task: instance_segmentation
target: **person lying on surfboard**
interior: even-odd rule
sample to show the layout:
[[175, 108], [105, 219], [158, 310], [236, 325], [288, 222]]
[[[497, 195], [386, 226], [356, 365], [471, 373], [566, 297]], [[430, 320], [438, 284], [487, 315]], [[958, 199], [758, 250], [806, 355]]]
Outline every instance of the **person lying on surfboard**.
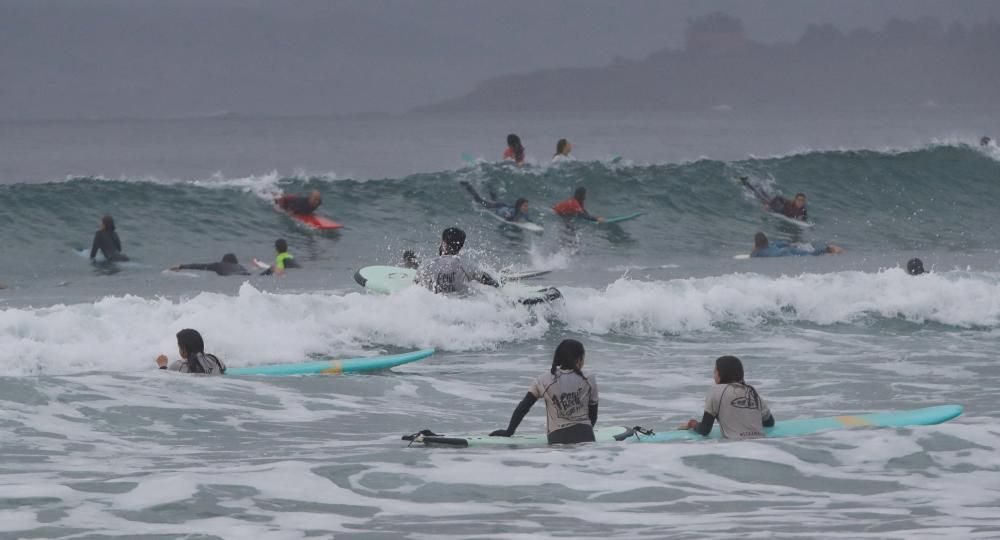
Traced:
[[250, 275], [250, 272], [239, 263], [235, 255], [231, 253], [226, 253], [220, 262], [209, 263], [205, 264], [201, 263], [195, 263], [178, 265], [170, 268], [171, 271], [190, 270], [198, 270], [211, 271], [221, 276], [240, 275]]
[[444, 230], [438, 256], [422, 264], [416, 275], [415, 281], [419, 284], [436, 293], [466, 293], [468, 289], [468, 282], [473, 281], [497, 288], [501, 284], [487, 273], [482, 271], [474, 265], [462, 259], [459, 254], [464, 245], [466, 234], [459, 228], [452, 227]]
[[598, 417], [598, 389], [595, 375], [586, 375], [581, 371], [585, 358], [585, 348], [579, 341], [568, 339], [561, 342], [555, 351], [550, 371], [537, 377], [512, 415], [507, 428], [490, 432], [491, 437], [512, 437], [523, 418], [538, 399], [544, 398], [546, 407], [548, 444], [571, 444], [595, 441], [594, 427]]
[[587, 192], [586, 187], [577, 187], [572, 198], [559, 202], [552, 207], [556, 214], [565, 218], [573, 218], [578, 217], [600, 223], [604, 223], [604, 218], [590, 215], [584, 208]]
[[804, 193], [797, 193], [793, 199], [789, 200], [779, 195], [773, 197], [769, 195], [762, 189], [751, 184], [747, 176], [741, 176], [739, 179], [742, 185], [751, 191], [757, 199], [763, 203], [765, 210], [783, 215], [789, 218], [805, 222], [809, 220], [806, 207], [807, 198]]
[[110, 262], [120, 262], [129, 261], [129, 259], [122, 251], [122, 246], [121, 241], [116, 231], [115, 221], [111, 215], [102, 216], [100, 229], [95, 233], [90, 254], [90, 259], [94, 261], [99, 250], [102, 253], [105, 259]]
[[828, 244], [822, 248], [810, 249], [805, 249], [791, 245], [786, 242], [780, 241], [770, 242], [764, 233], [758, 231], [754, 238], [754, 248], [750, 255], [752, 257], [772, 257], [795, 256], [810, 256], [830, 254], [838, 254], [844, 252], [843, 248], [832, 244]]
[[204, 353], [204, 340], [198, 331], [191, 329], [183, 329], [176, 334], [178, 349], [181, 359], [170, 364], [166, 355], [159, 355], [156, 360], [159, 369], [175, 371], [183, 373], [196, 373], [210, 375], [222, 375], [227, 371], [224, 363], [214, 355]]
[[703, 416], [700, 422], [693, 418], [678, 428], [682, 430], [692, 430], [703, 436], [710, 435], [715, 420], [719, 422], [722, 438], [727, 439], [746, 439], [766, 437], [763, 427], [772, 427], [776, 422], [767, 404], [760, 396], [755, 388], [745, 383], [743, 366], [739, 358], [732, 356], [721, 356], [716, 361], [713, 376], [715, 384], [711, 388], [706, 396]]
[[277, 253], [275, 263], [269, 268], [260, 274], [261, 276], [274, 275], [282, 275], [286, 269], [297, 268], [302, 268], [288, 251], [288, 246], [286, 240], [282, 239], [278, 239], [275, 243], [275, 249]]
[[518, 222], [532, 222], [528, 214], [529, 210], [529, 201], [525, 198], [520, 198], [515, 201], [513, 205], [509, 205], [503, 202], [497, 200], [494, 193], [490, 192], [491, 200], [484, 200], [472, 185], [465, 181], [459, 183], [466, 188], [476, 202], [484, 208], [492, 211], [507, 221]]
[[322, 198], [321, 193], [317, 190], [313, 190], [308, 196], [292, 195], [284, 195], [275, 199], [275, 203], [282, 209], [293, 214], [302, 215], [311, 215], [322, 203]]

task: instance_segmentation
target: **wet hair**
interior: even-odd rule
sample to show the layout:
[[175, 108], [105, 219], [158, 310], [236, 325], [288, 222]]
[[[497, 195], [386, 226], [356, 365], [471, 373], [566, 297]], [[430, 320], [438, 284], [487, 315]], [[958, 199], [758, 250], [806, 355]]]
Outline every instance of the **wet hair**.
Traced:
[[456, 227], [451, 227], [444, 230], [442, 234], [442, 240], [445, 245], [444, 255], [455, 255], [463, 248], [466, 237], [466, 233], [461, 229]]
[[284, 253], [288, 251], [288, 246], [286, 240], [282, 239], [275, 240], [275, 248], [278, 253]]
[[419, 266], [419, 261], [415, 253], [411, 250], [405, 250], [402, 255], [403, 265], [406, 268], [413, 269], [417, 269]]
[[507, 143], [509, 147], [513, 150], [515, 161], [519, 163], [524, 160], [524, 154], [525, 150], [518, 135], [512, 133], [507, 136]]
[[200, 333], [193, 329], [183, 329], [176, 334], [178, 345], [184, 349], [189, 356], [194, 353], [204, 353], [204, 344], [203, 339]]
[[558, 140], [557, 144], [555, 156], [559, 155], [564, 154], [565, 149], [569, 142], [567, 139], [563, 138]]
[[576, 188], [574, 192], [574, 198], [581, 202], [583, 202], [586, 198], [587, 193], [587, 189], [581, 186]]
[[795, 195], [795, 198], [802, 197], [802, 198], [806, 198], [806, 196], [804, 193], [800, 192]]
[[762, 232], [757, 232], [754, 237], [754, 249], [764, 249], [769, 246], [769, 242], [767, 236]]
[[906, 268], [907, 273], [914, 276], [926, 273], [921, 259], [917, 258], [913, 258], [908, 261]]
[[522, 204], [527, 203], [529, 199], [523, 198], [519, 198], [514, 202], [514, 207], [515, 211], [519, 211]]
[[747, 397], [750, 402], [758, 404], [756, 408], [761, 408], [762, 401], [755, 388], [745, 382], [744, 369], [741, 361], [738, 357], [727, 355], [717, 358], [715, 368], [719, 374], [719, 384], [741, 384], [747, 388]]
[[104, 228], [106, 230], [109, 232], [115, 232], [116, 228], [115, 223], [113, 217], [109, 215], [106, 215], [102, 217], [101, 221]]
[[238, 262], [237, 258], [234, 254], [230, 253], [226, 253], [222, 258], [222, 262], [226, 263], [237, 264], [238, 264]]
[[571, 370], [586, 379], [577, 364], [580, 359], [584, 357], [585, 353], [585, 349], [582, 343], [576, 340], [570, 339], [565, 339], [557, 347], [554, 353], [550, 374], [556, 375], [558, 369]]

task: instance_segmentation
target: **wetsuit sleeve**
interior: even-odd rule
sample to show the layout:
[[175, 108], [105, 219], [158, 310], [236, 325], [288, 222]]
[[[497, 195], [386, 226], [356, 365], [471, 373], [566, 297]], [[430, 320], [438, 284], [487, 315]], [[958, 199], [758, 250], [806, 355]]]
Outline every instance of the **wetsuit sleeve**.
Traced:
[[599, 220], [595, 217], [589, 214], [585, 209], [581, 208], [580, 212], [577, 216], [590, 221], [597, 221]]
[[596, 425], [598, 417], [598, 403], [591, 403], [588, 407], [588, 416], [590, 420], [592, 426]]
[[746, 188], [750, 190], [753, 195], [761, 202], [765, 204], [770, 204], [770, 197], [758, 187], [753, 185], [746, 179], [742, 177], [741, 182]]
[[775, 421], [773, 416], [766, 401], [761, 399], [762, 425], [765, 427], [771, 427], [774, 425]]
[[702, 420], [692, 430], [703, 436], [707, 436], [711, 433], [716, 417], [707, 411], [704, 411]]
[[487, 273], [477, 270], [472, 273], [472, 279], [481, 283], [488, 286], [495, 287], [500, 287], [500, 283]]
[[470, 183], [465, 181], [461, 181], [460, 183], [470, 194], [478, 205], [487, 206], [487, 201], [483, 199], [477, 191], [472, 187]]
[[506, 435], [499, 435], [502, 436], [512, 436], [523, 419], [537, 400], [537, 398], [530, 392], [528, 392], [517, 406], [510, 420], [508, 427], [505, 431]]
[[95, 233], [94, 238], [92, 243], [92, 247], [90, 255], [90, 258], [93, 259], [95, 258], [99, 247], [100, 231]]
[[122, 251], [122, 247], [120, 239], [116, 232], [112, 232], [111, 234], [112, 240], [113, 243], [115, 248], [119, 253]]
[[703, 436], [707, 436], [711, 431], [719, 412], [722, 396], [726, 389], [719, 390], [719, 386], [713, 386], [706, 396], [704, 409], [703, 418], [693, 430]]

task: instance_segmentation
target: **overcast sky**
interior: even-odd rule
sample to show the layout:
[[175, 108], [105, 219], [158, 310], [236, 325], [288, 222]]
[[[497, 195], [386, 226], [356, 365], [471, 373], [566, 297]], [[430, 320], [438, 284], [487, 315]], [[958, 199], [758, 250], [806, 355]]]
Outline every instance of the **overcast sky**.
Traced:
[[412, 107], [466, 93], [480, 81], [493, 76], [552, 67], [607, 65], [615, 56], [638, 59], [664, 47], [681, 47], [686, 19], [720, 10], [741, 18], [750, 37], [762, 42], [796, 40], [807, 24], [829, 22], [845, 31], [864, 26], [877, 28], [890, 18], [938, 17], [946, 24], [956, 19], [968, 23], [1000, 18], [1000, 0], [839, 0], [835, 1], [771, 0], [596, 1], [592, 0], [363, 0], [359, 1], [111, 0], [0, 0], [0, 118], [156, 117], [201, 115], [224, 111], [246, 114], [316, 114], [406, 111]]

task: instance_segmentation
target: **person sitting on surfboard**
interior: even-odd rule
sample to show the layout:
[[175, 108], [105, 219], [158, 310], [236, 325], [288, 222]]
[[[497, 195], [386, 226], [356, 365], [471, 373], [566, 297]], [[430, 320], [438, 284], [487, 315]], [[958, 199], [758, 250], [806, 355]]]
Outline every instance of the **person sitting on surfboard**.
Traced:
[[682, 430], [692, 430], [705, 437], [711, 433], [714, 422], [718, 420], [722, 437], [726, 439], [747, 439], [765, 437], [764, 427], [772, 427], [776, 422], [767, 404], [760, 396], [754, 387], [745, 383], [743, 366], [739, 358], [731, 355], [717, 358], [713, 375], [715, 383], [706, 396], [703, 416], [700, 422], [693, 418], [678, 428]]
[[209, 375], [221, 375], [225, 373], [226, 367], [222, 361], [214, 355], [204, 353], [204, 340], [198, 331], [191, 329], [183, 329], [176, 334], [178, 348], [181, 359], [170, 364], [166, 355], [159, 355], [156, 362], [160, 369], [189, 373], [197, 373]]
[[571, 444], [596, 441], [593, 428], [598, 418], [598, 387], [595, 375], [586, 375], [581, 371], [585, 358], [585, 348], [579, 341], [568, 339], [561, 342], [555, 351], [550, 371], [536, 378], [526, 394], [513, 413], [507, 428], [490, 432], [491, 437], [509, 437], [513, 435], [524, 417], [539, 398], [545, 398], [547, 435], [549, 444]]
[[514, 163], [519, 165], [524, 163], [525, 157], [525, 149], [521, 142], [520, 138], [515, 134], [509, 134], [507, 137], [507, 147], [503, 154], [503, 159], [506, 161], [514, 161]]
[[464, 186], [469, 192], [475, 201], [484, 208], [492, 211], [507, 221], [518, 222], [532, 222], [528, 214], [529, 210], [529, 201], [525, 198], [520, 198], [515, 201], [513, 205], [509, 205], [496, 199], [496, 195], [491, 191], [490, 193], [492, 201], [483, 199], [470, 183], [460, 180], [460, 184]]
[[207, 264], [199, 263], [183, 264], [170, 268], [171, 271], [190, 270], [199, 270], [212, 271], [221, 276], [240, 275], [250, 275], [250, 272], [239, 263], [235, 255], [231, 253], [228, 253], [223, 256], [221, 261]]
[[286, 269], [295, 268], [302, 268], [288, 251], [288, 246], [286, 240], [282, 239], [278, 239], [275, 243], [275, 248], [277, 253], [275, 263], [269, 268], [259, 275], [282, 275]]
[[574, 159], [571, 155], [572, 145], [567, 139], [563, 138], [558, 140], [556, 151], [552, 159], [553, 162], [568, 161]]
[[486, 273], [462, 259], [459, 254], [464, 245], [466, 234], [459, 228], [452, 227], [444, 230], [442, 234], [442, 241], [439, 248], [439, 256], [421, 265], [415, 280], [421, 285], [436, 293], [464, 293], [468, 291], [468, 282], [473, 281], [494, 287], [500, 287], [499, 282]]
[[275, 199], [275, 202], [281, 209], [296, 215], [310, 215], [322, 204], [322, 198], [321, 194], [318, 190], [314, 190], [308, 196], [292, 195], [284, 195]]
[[803, 221], [808, 221], [808, 216], [806, 206], [807, 198], [804, 193], [797, 193], [793, 199], [789, 200], [779, 195], [772, 197], [765, 192], [760, 188], [751, 184], [747, 176], [742, 176], [739, 181], [748, 189], [764, 204], [765, 210], [783, 215], [788, 218]]
[[578, 217], [600, 223], [604, 223], [604, 218], [592, 216], [586, 211], [584, 207], [587, 191], [585, 187], [577, 187], [572, 198], [559, 202], [552, 207], [556, 214], [565, 218], [573, 218]]
[[804, 249], [782, 241], [769, 242], [765, 234], [761, 232], [756, 232], [754, 239], [754, 248], [750, 255], [752, 257], [772, 257], [795, 256], [809, 256], [831, 254], [838, 254], [843, 252], [843, 248], [832, 244], [828, 244], [822, 248], [810, 249]]
[[111, 215], [102, 216], [101, 223], [101, 228], [95, 234], [90, 255], [90, 260], [94, 261], [99, 250], [102, 253], [105, 259], [110, 262], [118, 262], [129, 261], [128, 257], [122, 253], [122, 246], [121, 241], [116, 232], [116, 228], [114, 220]]

